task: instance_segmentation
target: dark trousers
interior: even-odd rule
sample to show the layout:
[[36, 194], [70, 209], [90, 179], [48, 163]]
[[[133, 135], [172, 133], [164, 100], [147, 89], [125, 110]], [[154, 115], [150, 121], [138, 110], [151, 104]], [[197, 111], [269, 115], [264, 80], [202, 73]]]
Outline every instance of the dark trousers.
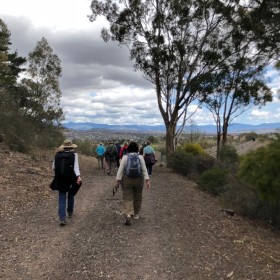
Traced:
[[146, 166], [148, 174], [148, 175], [152, 175], [152, 170], [153, 164], [149, 163], [147, 164], [146, 162]]

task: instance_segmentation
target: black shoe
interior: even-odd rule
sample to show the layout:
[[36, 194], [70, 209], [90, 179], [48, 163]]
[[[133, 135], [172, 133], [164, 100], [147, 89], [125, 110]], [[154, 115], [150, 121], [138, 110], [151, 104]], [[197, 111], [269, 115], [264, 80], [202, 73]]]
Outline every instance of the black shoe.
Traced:
[[124, 224], [128, 226], [132, 225], [131, 224], [131, 216], [129, 215], [128, 214], [125, 218], [125, 223]]
[[71, 218], [73, 217], [73, 212], [68, 212], [68, 217]]

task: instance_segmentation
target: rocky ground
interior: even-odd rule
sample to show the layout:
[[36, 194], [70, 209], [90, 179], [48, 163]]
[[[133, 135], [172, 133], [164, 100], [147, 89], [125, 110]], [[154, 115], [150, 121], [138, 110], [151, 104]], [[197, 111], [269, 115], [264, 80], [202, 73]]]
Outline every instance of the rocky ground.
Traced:
[[76, 207], [74, 217], [68, 220], [65, 227], [59, 227], [57, 215], [57, 193], [50, 190], [48, 186], [52, 178], [51, 163], [53, 153], [43, 153], [33, 158], [29, 156], [10, 151], [2, 145], [0, 149], [0, 183], [0, 279], [11, 280], [19, 279], [30, 280], [49, 279], [53, 280], [70, 279], [160, 280], [248, 279], [273, 280], [280, 279], [280, 251], [279, 232], [274, 232], [269, 228], [236, 215], [232, 217], [221, 211], [217, 199], [199, 191], [194, 183], [172, 172], [158, 163], [151, 178], [152, 189], [144, 191], [143, 206], [140, 220], [135, 220], [130, 227], [124, 225], [121, 210], [121, 189], [113, 198], [112, 191], [116, 175], [107, 176], [96, 168], [95, 158], [80, 157], [83, 185], [76, 197]]

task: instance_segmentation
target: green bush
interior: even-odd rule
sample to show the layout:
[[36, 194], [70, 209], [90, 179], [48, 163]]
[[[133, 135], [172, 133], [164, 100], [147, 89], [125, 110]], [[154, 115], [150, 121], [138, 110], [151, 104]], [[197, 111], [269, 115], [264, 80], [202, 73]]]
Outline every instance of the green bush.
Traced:
[[238, 155], [235, 147], [230, 145], [225, 145], [220, 147], [219, 156], [219, 158], [222, 162], [232, 164], [236, 164], [238, 161]]
[[205, 154], [205, 152], [201, 145], [197, 143], [186, 143], [182, 145], [179, 150], [183, 151], [187, 153], [192, 153], [190, 154], [196, 155]]
[[213, 166], [215, 162], [215, 160], [212, 156], [205, 154], [200, 154], [194, 155], [193, 153], [189, 153], [185, 151], [179, 150], [178, 150], [170, 156], [169, 162], [169, 166], [172, 170], [185, 176], [190, 176], [194, 179], [196, 176], [194, 175], [200, 174], [207, 170]]
[[192, 172], [193, 172], [193, 161], [194, 155], [190, 153], [188, 153], [184, 151], [177, 151], [171, 155], [169, 159], [169, 167], [174, 171], [181, 174], [186, 176]]
[[73, 143], [74, 143], [79, 146], [77, 147], [79, 148], [77, 148], [80, 153], [85, 155], [90, 156], [93, 154], [93, 143], [92, 145], [91, 141], [87, 140], [74, 140]]
[[247, 183], [256, 186], [259, 196], [262, 200], [271, 202], [276, 204], [280, 199], [280, 178], [279, 174], [280, 166], [280, 143], [279, 138], [267, 146], [258, 149], [258, 150], [249, 152], [249, 153], [242, 157], [238, 169], [238, 176]]
[[211, 169], [214, 165], [215, 163], [215, 159], [214, 157], [207, 154], [201, 154], [203, 155], [198, 155], [194, 157], [194, 162], [196, 166], [197, 173], [200, 174], [201, 174], [207, 170]]
[[205, 191], [214, 195], [218, 195], [225, 191], [225, 185], [227, 184], [227, 180], [228, 172], [226, 169], [222, 169], [217, 167], [213, 167], [213, 168], [206, 171], [198, 177], [198, 186], [201, 190]]

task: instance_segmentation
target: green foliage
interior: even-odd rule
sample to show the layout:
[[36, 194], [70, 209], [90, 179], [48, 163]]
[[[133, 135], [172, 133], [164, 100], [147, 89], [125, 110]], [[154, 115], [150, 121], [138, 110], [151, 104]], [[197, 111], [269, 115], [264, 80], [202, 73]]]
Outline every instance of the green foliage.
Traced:
[[246, 141], [251, 141], [251, 140], [255, 141], [258, 137], [257, 133], [253, 132], [249, 132], [251, 133], [244, 133], [239, 136], [245, 138]]
[[212, 157], [208, 155], [204, 154], [199, 154], [195, 155], [192, 153], [187, 153], [189, 152], [179, 150], [172, 154], [170, 158], [169, 164], [170, 168], [176, 172], [186, 176], [190, 176], [193, 178], [198, 174], [202, 173], [206, 170], [212, 167], [215, 161], [216, 160]]
[[169, 167], [174, 171], [181, 174], [186, 176], [191, 173], [193, 172], [194, 168], [193, 161], [194, 155], [190, 153], [188, 153], [184, 151], [178, 152], [180, 151], [177, 151], [171, 155], [169, 161]]
[[224, 145], [220, 147], [219, 158], [222, 162], [232, 164], [236, 164], [238, 161], [238, 155], [235, 147], [230, 145]]
[[52, 49], [45, 38], [42, 38], [37, 44], [34, 50], [30, 53], [28, 58], [29, 66], [27, 70], [29, 77], [22, 79], [21, 84], [26, 89], [26, 95], [24, 107], [22, 109], [26, 115], [44, 123], [53, 124], [59, 124], [63, 119], [63, 113], [60, 105], [61, 91], [59, 85], [59, 80], [62, 70], [60, 64], [61, 62], [57, 55], [53, 53]]
[[274, 141], [266, 147], [262, 147], [255, 151], [252, 151], [243, 157], [240, 162], [238, 175], [246, 182], [256, 186], [261, 199], [265, 201], [270, 201], [275, 202], [280, 201], [280, 178], [279, 174], [280, 166], [280, 136], [278, 140]]
[[183, 144], [180, 148], [180, 150], [187, 152], [185, 153], [190, 153], [194, 155], [206, 154], [205, 153], [205, 152], [200, 144], [196, 143], [187, 143]]
[[233, 176], [231, 176], [230, 180], [227, 185], [225, 192], [221, 193], [220, 200], [223, 208], [229, 208], [234, 209], [236, 213], [246, 216], [252, 219], [257, 219], [265, 221], [276, 227], [280, 228], [280, 218], [279, 214], [280, 208], [280, 201], [276, 202], [264, 201], [260, 199], [256, 186], [248, 184]]
[[217, 168], [219, 167], [215, 167], [213, 168], [208, 170], [201, 174], [198, 179], [198, 187], [202, 190], [214, 195], [218, 195], [225, 191], [225, 186], [227, 182], [228, 171], [225, 169]]
[[79, 140], [75, 139], [77, 140], [73, 141], [77, 146], [78, 144], [78, 148], [77, 148], [80, 153], [85, 155], [90, 156], [93, 154], [93, 145], [91, 141], [87, 140]]

